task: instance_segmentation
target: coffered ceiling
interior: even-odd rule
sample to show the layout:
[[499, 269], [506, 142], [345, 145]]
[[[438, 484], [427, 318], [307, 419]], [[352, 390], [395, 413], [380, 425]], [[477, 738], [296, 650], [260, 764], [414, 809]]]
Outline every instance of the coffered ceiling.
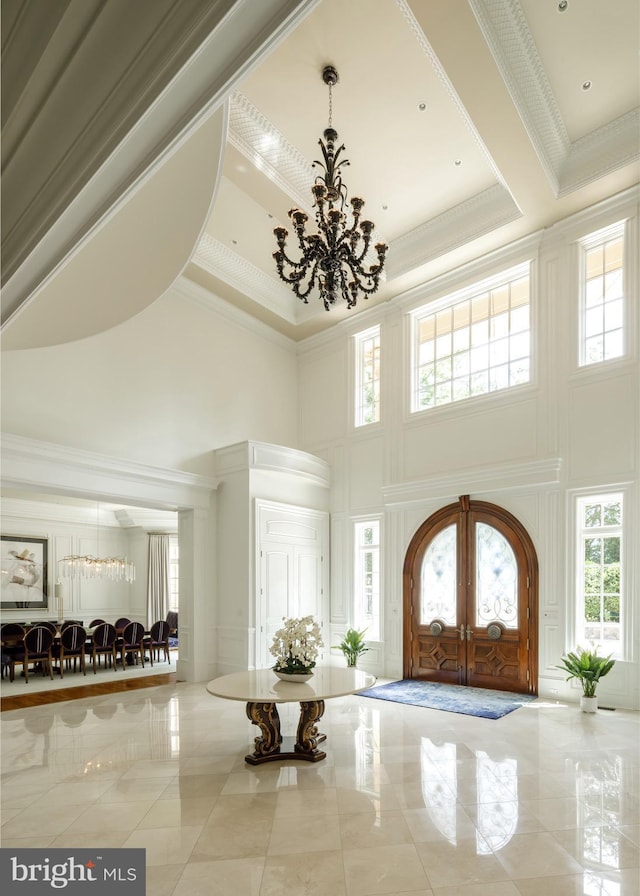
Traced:
[[[639, 6], [636, 0], [566, 0], [322, 0], [283, 42], [244, 79], [230, 97], [229, 127], [222, 178], [212, 214], [187, 271], [187, 276], [295, 338], [309, 335], [376, 303], [388, 301], [436, 275], [537, 230], [638, 181], [640, 119]], [[313, 160], [319, 158], [318, 140], [327, 124], [329, 92], [320, 75], [327, 62], [337, 67], [341, 79], [333, 91], [333, 121], [351, 164], [343, 176], [350, 193], [366, 199], [365, 213], [376, 223], [375, 236], [389, 243], [385, 281], [378, 293], [349, 312], [343, 307], [326, 312], [317, 297], [304, 306], [275, 273], [273, 226], [288, 225], [287, 210], [296, 205], [312, 216]]]
[[[202, 302], [224, 299], [297, 341], [380, 303], [391, 301], [433, 278], [638, 183], [640, 151], [640, 6], [636, 0], [262, 0], [139, 0], [133, 7], [130, 0], [3, 0], [3, 237], [4, 299], [10, 323], [8, 348], [49, 344], [58, 301], [60, 320], [91, 319], [91, 290], [75, 288], [59, 275], [108, 216], [117, 199], [146, 177], [145, 165], [163, 166], [171, 148], [208, 116], [227, 105], [221, 176], [211, 205], [218, 159], [212, 156], [208, 176], [198, 175], [205, 201], [188, 225], [197, 235], [175, 269], [193, 283]], [[386, 277], [377, 294], [350, 311], [338, 306], [327, 313], [316, 297], [303, 305], [275, 274], [273, 227], [288, 224], [287, 210], [300, 206], [312, 217], [311, 194], [320, 137], [328, 120], [328, 92], [320, 73], [330, 62], [341, 76], [333, 92], [333, 122], [351, 164], [343, 176], [350, 195], [363, 196], [378, 239], [388, 242]], [[164, 203], [166, 218], [178, 237], [187, 232], [188, 211], [176, 201]], [[138, 310], [119, 282], [109, 300], [122, 321]], [[39, 299], [50, 320], [36, 337]], [[96, 332], [94, 321], [66, 338], [76, 338]], [[109, 278], [117, 266], [104, 263], [99, 276]], [[90, 75], [99, 59], [100, 80]]]

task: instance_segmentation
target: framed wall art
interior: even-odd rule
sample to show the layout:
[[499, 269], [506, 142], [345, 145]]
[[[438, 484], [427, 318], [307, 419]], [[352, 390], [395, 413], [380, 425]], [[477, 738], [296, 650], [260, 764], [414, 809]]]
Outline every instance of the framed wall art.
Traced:
[[48, 607], [48, 540], [44, 538], [24, 537], [8, 535], [0, 535], [1, 583], [0, 588], [1, 596], [0, 605], [2, 609], [42, 609]]

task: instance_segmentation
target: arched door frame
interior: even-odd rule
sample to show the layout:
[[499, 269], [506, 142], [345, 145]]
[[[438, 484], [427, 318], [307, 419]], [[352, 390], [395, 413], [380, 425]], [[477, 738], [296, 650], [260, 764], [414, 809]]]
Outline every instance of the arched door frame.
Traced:
[[531, 693], [537, 693], [538, 669], [538, 564], [536, 551], [530, 536], [520, 521], [504, 508], [488, 502], [472, 500], [467, 495], [459, 497], [458, 502], [442, 507], [422, 523], [410, 541], [405, 557], [403, 569], [403, 678], [414, 678], [411, 664], [412, 654], [412, 642], [418, 622], [416, 603], [420, 590], [421, 565], [428, 546], [436, 535], [447, 525], [456, 520], [460, 537], [457, 576], [459, 588], [464, 586], [461, 580], [461, 556], [473, 550], [473, 545], [467, 544], [468, 528], [462, 521], [471, 513], [509, 535], [509, 541], [517, 547], [517, 553], [524, 568], [518, 571], [526, 578], [526, 612], [528, 623], [527, 639], [528, 689]]

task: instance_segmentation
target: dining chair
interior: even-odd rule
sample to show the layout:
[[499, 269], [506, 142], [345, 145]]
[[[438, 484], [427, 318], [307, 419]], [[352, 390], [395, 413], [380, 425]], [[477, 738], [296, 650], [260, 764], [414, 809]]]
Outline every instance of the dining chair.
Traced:
[[174, 611], [169, 611], [166, 617], [166, 621], [169, 626], [169, 645], [170, 649], [178, 648], [178, 612]]
[[115, 621], [115, 626], [118, 631], [123, 630], [131, 621], [128, 617], [122, 617]]
[[90, 649], [94, 675], [97, 671], [97, 663], [102, 655], [105, 659], [105, 665], [108, 658], [115, 671], [117, 668], [116, 641], [116, 628], [111, 624], [106, 622], [98, 625], [95, 629], [90, 640]]
[[89, 627], [89, 628], [93, 628], [98, 625], [106, 622], [106, 620], [98, 618], [99, 619], [94, 619], [90, 622]]
[[159, 662], [161, 651], [164, 652], [165, 661], [170, 663], [169, 649], [169, 626], [166, 621], [160, 620], [152, 624], [149, 634], [144, 639], [144, 643], [145, 649], [149, 651], [152, 667], [155, 653]]
[[86, 657], [86, 644], [87, 638], [85, 630], [83, 626], [76, 624], [71, 624], [63, 628], [58, 643], [54, 644], [52, 654], [59, 662], [59, 669], [61, 678], [63, 678], [65, 662], [69, 663], [73, 659], [75, 672], [75, 664], [78, 659], [80, 662], [80, 667], [84, 675], [86, 675], [86, 669], [85, 665]]
[[66, 619], [62, 622], [60, 630], [62, 631], [67, 627], [71, 625], [77, 625], [84, 626], [83, 620], [71, 619]]
[[2, 644], [2, 677], [4, 678], [6, 673], [11, 678], [11, 659], [17, 652], [22, 651], [23, 647], [22, 643], [25, 635], [25, 628], [21, 623], [4, 623], [0, 628], [0, 640]]
[[37, 625], [42, 626], [46, 628], [51, 631], [55, 638], [58, 631], [58, 628], [56, 624], [47, 620], [37, 622]]
[[125, 669], [127, 662], [127, 655], [132, 657], [137, 654], [140, 658], [141, 663], [144, 668], [144, 644], [145, 630], [143, 624], [135, 621], [129, 623], [124, 629], [122, 636], [117, 645], [120, 655], [123, 667]]
[[26, 684], [29, 680], [29, 666], [33, 664], [41, 664], [43, 673], [49, 672], [50, 678], [53, 679], [52, 656], [52, 647], [55, 635], [45, 626], [37, 625], [27, 631], [22, 642], [21, 648], [11, 657], [10, 674], [10, 680], [14, 682], [16, 665], [22, 665]]

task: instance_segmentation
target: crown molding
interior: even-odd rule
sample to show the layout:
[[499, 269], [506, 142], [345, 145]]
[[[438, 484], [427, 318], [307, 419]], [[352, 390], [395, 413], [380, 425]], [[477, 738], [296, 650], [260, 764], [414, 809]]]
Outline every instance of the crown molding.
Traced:
[[558, 196], [562, 197], [588, 184], [593, 180], [607, 175], [626, 165], [636, 163], [640, 158], [640, 108], [636, 108], [573, 143], [561, 172]]
[[28, 491], [66, 495], [129, 505], [139, 504], [173, 511], [183, 507], [209, 507], [210, 499], [218, 484], [216, 479], [176, 470], [157, 467], [58, 444], [35, 440], [13, 434], [2, 433], [2, 485]]
[[298, 323], [296, 312], [292, 306], [292, 292], [277, 279], [270, 276], [237, 253], [230, 249], [221, 242], [205, 232], [202, 236], [191, 260], [192, 262], [234, 288], [245, 293], [268, 310], [294, 325]]
[[499, 183], [451, 208], [434, 218], [420, 225], [391, 243], [387, 265], [389, 280], [394, 279], [424, 264], [521, 217], [522, 213], [505, 187]]
[[313, 483], [329, 488], [331, 472], [328, 463], [315, 455], [296, 449], [254, 441], [245, 441], [216, 450], [215, 455], [216, 473], [220, 479], [227, 475], [248, 470], [266, 470], [289, 475], [293, 474]]
[[[243, 328], [289, 351], [295, 351], [295, 341], [222, 298], [208, 289], [195, 283], [183, 274], [172, 286], [169, 292], [173, 292], [182, 298], [191, 302], [208, 312], [220, 316], [232, 324]], [[210, 270], [213, 275], [218, 276], [218, 271]]]
[[488, 492], [542, 489], [560, 485], [562, 466], [562, 458], [551, 458], [520, 463], [516, 462], [489, 467], [480, 467], [449, 475], [436, 475], [423, 479], [399, 484], [383, 485], [382, 490], [383, 499], [386, 509], [396, 509], [407, 508], [429, 501], [467, 494]]
[[640, 110], [636, 109], [587, 135], [572, 144], [521, 6], [518, 0], [468, 0], [502, 77], [522, 120], [555, 196], [564, 196], [640, 158], [639, 136]]
[[303, 210], [313, 219], [314, 213], [310, 201], [310, 185], [314, 182], [316, 174], [305, 158], [261, 112], [240, 92], [236, 92], [230, 99], [229, 142], [245, 156], [251, 163], [262, 171]]

